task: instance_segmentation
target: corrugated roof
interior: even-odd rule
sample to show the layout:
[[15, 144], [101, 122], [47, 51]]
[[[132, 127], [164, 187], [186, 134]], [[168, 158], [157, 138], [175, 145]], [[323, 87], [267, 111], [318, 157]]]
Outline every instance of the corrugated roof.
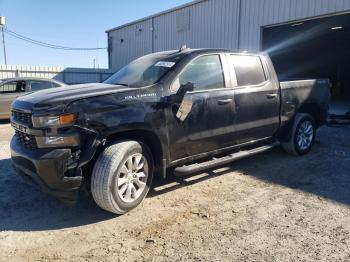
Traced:
[[195, 0], [185, 4], [181, 5], [152, 15], [136, 20], [119, 26], [117, 27], [112, 28], [105, 31], [107, 33], [117, 30], [124, 27], [139, 23], [140, 22], [153, 18], [160, 16], [164, 14], [168, 13], [181, 9], [197, 4], [201, 2], [210, 1], [208, 0]]

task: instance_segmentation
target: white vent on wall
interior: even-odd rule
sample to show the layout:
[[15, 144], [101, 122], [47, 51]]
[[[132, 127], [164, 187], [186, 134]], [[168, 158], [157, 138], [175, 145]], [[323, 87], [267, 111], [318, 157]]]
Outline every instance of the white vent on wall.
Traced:
[[186, 9], [182, 11], [176, 15], [176, 27], [178, 32], [181, 32], [186, 31], [190, 29], [190, 10], [188, 9]]

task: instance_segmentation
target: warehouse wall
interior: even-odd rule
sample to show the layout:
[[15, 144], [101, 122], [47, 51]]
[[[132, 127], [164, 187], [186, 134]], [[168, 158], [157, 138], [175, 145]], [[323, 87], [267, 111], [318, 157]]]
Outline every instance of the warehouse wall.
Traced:
[[110, 33], [108, 37], [109, 39], [108, 47], [109, 51], [109, 67], [112, 69], [118, 69], [136, 58], [141, 56], [152, 52], [152, 18], [135, 24], [130, 25], [114, 31]]
[[[216, 47], [233, 48], [237, 47], [237, 42], [239, 11], [239, 0], [209, 0], [172, 12], [154, 18], [154, 51], [177, 49], [184, 43], [193, 48], [212, 48]], [[188, 16], [189, 22], [188, 27], [180, 29], [178, 19], [185, 21]]]
[[[110, 68], [117, 70], [135, 58], [148, 53], [172, 49], [178, 49], [183, 42], [192, 48], [234, 48], [253, 50], [259, 50], [261, 41], [261, 28], [264, 26], [313, 17], [322, 15], [350, 10], [350, 0], [205, 0], [194, 2], [188, 6], [146, 18], [145, 20], [116, 29], [109, 32], [110, 40], [109, 44]], [[125, 40], [122, 44], [121, 39]]]

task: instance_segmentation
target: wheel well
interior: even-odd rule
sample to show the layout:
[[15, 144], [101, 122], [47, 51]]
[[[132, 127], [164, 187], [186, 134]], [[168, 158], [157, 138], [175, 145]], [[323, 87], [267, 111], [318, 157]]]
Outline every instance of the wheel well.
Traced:
[[321, 113], [320, 106], [314, 103], [309, 103], [301, 106], [298, 112], [301, 113], [307, 113], [314, 117], [317, 128], [318, 127], [320, 126], [322, 119]]
[[[161, 143], [158, 137], [153, 132], [145, 130], [135, 130], [131, 131], [126, 131], [113, 134], [106, 138], [106, 145], [112, 143], [118, 140], [133, 140], [141, 142], [146, 145], [147, 145], [150, 150], [153, 157], [155, 166], [155, 170], [154, 174], [156, 175], [158, 174], [163, 175], [164, 171], [163, 170], [163, 153]], [[104, 150], [105, 146], [101, 145], [96, 149], [94, 156], [90, 162], [83, 167], [83, 173], [86, 179], [86, 181], [90, 181], [91, 174], [94, 166], [99, 156]]]
[[[146, 145], [150, 150], [154, 160], [155, 167], [156, 171], [157, 169], [162, 167], [163, 152], [160, 140], [157, 135], [150, 131], [144, 130], [133, 130], [131, 131], [127, 131], [121, 132], [111, 135], [107, 138], [106, 143], [107, 145], [115, 141], [120, 140], [133, 140], [138, 141]], [[156, 175], [159, 172], [155, 172]]]

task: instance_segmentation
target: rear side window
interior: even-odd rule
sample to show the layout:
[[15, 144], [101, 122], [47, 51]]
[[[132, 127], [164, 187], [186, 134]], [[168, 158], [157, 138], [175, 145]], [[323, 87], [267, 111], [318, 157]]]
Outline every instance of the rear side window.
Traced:
[[237, 82], [238, 86], [258, 85], [266, 81], [266, 75], [265, 75], [261, 60], [258, 56], [235, 55], [231, 55], [232, 59], [231, 60], [234, 66], [235, 71], [237, 79]]
[[51, 82], [43, 81], [31, 81], [31, 91], [34, 92], [32, 91], [37, 91], [45, 89], [52, 88], [52, 84]]
[[179, 76], [179, 86], [184, 85], [191, 82], [194, 86], [194, 90], [205, 90], [216, 89], [225, 87], [224, 80], [224, 76], [222, 67], [220, 57], [219, 55], [207, 55], [195, 59], [191, 63], [187, 65], [183, 72]]
[[23, 81], [15, 81], [11, 82], [8, 82], [1, 85], [0, 86], [0, 93], [6, 94], [7, 93], [14, 93], [25, 92], [26, 88], [26, 83]]

